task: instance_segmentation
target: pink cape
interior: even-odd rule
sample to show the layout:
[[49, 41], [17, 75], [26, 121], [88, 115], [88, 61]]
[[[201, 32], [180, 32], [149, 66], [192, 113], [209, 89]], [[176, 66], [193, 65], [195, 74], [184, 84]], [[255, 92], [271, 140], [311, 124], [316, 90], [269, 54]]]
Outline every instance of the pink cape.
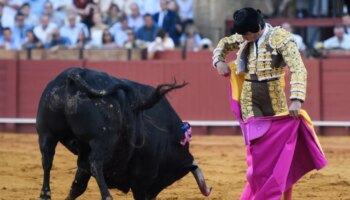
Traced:
[[240, 200], [279, 200], [284, 192], [286, 191], [304, 175], [314, 169], [318, 170], [324, 167], [327, 163], [326, 159], [319, 143], [311, 121], [306, 111], [302, 110], [299, 119], [293, 119], [288, 114], [276, 116], [250, 118], [245, 122], [242, 120], [239, 101], [243, 80], [243, 76], [235, 74], [235, 65], [230, 63], [231, 71], [230, 81], [231, 83], [230, 100], [233, 112], [240, 123], [246, 145], [247, 159], [247, 184], [241, 196]]

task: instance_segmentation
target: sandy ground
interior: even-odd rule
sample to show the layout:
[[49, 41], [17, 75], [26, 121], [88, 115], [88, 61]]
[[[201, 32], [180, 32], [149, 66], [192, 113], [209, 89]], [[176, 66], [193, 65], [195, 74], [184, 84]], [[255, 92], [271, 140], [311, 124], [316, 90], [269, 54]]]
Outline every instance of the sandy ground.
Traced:
[[[204, 173], [207, 180], [207, 184], [213, 188], [212, 196], [206, 198], [201, 195], [191, 174], [188, 175], [163, 191], [157, 198], [161, 200], [169, 199], [182, 199], [197, 200], [201, 199], [220, 200], [237, 200], [245, 184], [245, 152], [243, 143], [243, 139], [239, 136], [194, 136], [194, 140], [191, 144], [191, 151]], [[42, 179], [41, 159], [38, 147], [36, 134], [0, 134], [0, 200], [27, 199], [33, 200], [37, 198], [40, 191]], [[321, 171], [313, 171], [301, 179], [295, 187], [294, 199], [299, 200], [350, 200], [350, 137], [321, 137], [320, 139], [327, 157], [329, 161], [329, 165]], [[76, 165], [76, 157], [69, 152], [60, 144], [56, 151], [51, 181], [52, 197], [57, 200], [64, 199], [68, 192], [75, 173]], [[91, 179], [87, 190], [79, 199], [100, 199], [99, 192], [95, 181]], [[131, 193], [126, 195], [114, 189], [110, 191], [115, 199], [123, 199], [127, 200], [132, 199]]]

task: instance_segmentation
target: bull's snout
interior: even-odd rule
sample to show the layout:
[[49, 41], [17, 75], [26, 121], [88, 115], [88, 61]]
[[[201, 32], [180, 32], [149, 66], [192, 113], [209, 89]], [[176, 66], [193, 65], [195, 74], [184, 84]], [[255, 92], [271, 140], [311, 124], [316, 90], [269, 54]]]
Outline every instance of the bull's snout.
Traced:
[[193, 165], [198, 167], [195, 167], [197, 168], [191, 171], [196, 180], [196, 181], [201, 192], [204, 196], [209, 196], [211, 193], [212, 188], [211, 187], [208, 189], [206, 184], [204, 176], [201, 170], [195, 162], [193, 162]]

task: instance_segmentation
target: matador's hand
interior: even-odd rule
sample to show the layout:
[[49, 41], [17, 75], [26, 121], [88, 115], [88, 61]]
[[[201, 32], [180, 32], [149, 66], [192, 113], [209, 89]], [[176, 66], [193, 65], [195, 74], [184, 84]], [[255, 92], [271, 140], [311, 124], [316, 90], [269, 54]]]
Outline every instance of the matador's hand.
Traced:
[[290, 106], [289, 107], [289, 112], [290, 116], [296, 119], [298, 119], [298, 116], [300, 112], [301, 106], [301, 102], [298, 100], [292, 100], [292, 102]]
[[227, 64], [224, 62], [219, 62], [216, 64], [216, 68], [219, 75], [226, 76], [230, 75], [231, 71], [228, 65], [229, 64]]

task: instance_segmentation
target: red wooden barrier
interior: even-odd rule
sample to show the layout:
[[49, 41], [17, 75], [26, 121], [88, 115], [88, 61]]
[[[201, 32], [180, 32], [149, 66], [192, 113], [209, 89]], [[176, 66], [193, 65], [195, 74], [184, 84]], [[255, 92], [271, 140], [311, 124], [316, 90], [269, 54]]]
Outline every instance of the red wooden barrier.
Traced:
[[[82, 66], [107, 72], [116, 77], [129, 79], [154, 86], [161, 83], [169, 82], [175, 77], [179, 82], [184, 81], [190, 82], [187, 87], [169, 94], [168, 98], [183, 120], [234, 120], [229, 104], [228, 97], [229, 84], [227, 79], [219, 76], [211, 66], [210, 61], [193, 59], [184, 61], [180, 60], [163, 61], [165, 60], [120, 62], [108, 61], [104, 62], [96, 61], [56, 61], [0, 60], [0, 117], [29, 117], [33, 119], [36, 115], [37, 105], [43, 89], [50, 80], [63, 70], [72, 66]], [[347, 65], [350, 59], [337, 59], [315, 60], [304, 60], [308, 71], [307, 101], [303, 106], [309, 113], [314, 120], [336, 120], [349, 121], [350, 119], [348, 103], [350, 99], [350, 95], [346, 90], [350, 74], [350, 69]], [[0, 125], [0, 131], [35, 132], [34, 125]], [[237, 133], [239, 129], [224, 127], [220, 129], [216, 127], [203, 127], [199, 130], [211, 133], [217, 133], [221, 131], [229, 134], [235, 132]], [[340, 134], [349, 134], [349, 130], [343, 128], [337, 129], [324, 129], [323, 132], [330, 130]]]

